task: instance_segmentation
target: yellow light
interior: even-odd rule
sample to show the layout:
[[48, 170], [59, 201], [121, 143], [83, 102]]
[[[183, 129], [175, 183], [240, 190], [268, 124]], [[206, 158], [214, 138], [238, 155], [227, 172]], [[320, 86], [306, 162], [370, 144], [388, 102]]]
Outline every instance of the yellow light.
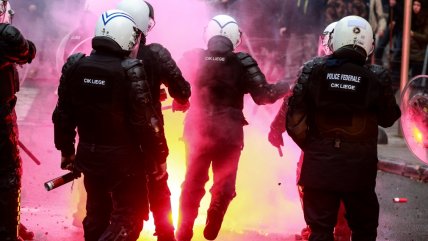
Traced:
[[421, 144], [423, 143], [423, 135], [421, 131], [416, 127], [413, 127], [412, 132], [414, 139], [416, 143]]

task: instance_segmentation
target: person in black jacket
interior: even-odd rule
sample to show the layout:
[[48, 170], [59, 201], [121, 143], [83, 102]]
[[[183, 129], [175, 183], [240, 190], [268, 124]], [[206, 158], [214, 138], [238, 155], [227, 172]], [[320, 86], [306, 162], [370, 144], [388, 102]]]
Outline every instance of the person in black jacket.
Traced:
[[[144, 220], [148, 219], [148, 205], [145, 175], [147, 162], [152, 161], [141, 152], [148, 145], [158, 149], [156, 153], [162, 158], [167, 155], [166, 144], [163, 138], [162, 120], [155, 111], [142, 61], [128, 57], [138, 44], [140, 33], [137, 29], [133, 18], [122, 10], [108, 10], [99, 18], [92, 44], [93, 50], [89, 57], [79, 53], [70, 56], [63, 67], [58, 92], [58, 102], [53, 114], [55, 141], [56, 148], [61, 151], [61, 168], [83, 173], [85, 189], [87, 193], [86, 214], [83, 224], [85, 241], [134, 241], [138, 239]], [[76, 128], [79, 136], [79, 141], [75, 152]]]
[[0, 4], [0, 160], [0, 194], [1, 198], [0, 205], [0, 236], [2, 240], [12, 241], [23, 240], [18, 236], [18, 231], [22, 234], [28, 234], [31, 239], [33, 233], [27, 232], [20, 222], [20, 200], [22, 165], [22, 161], [19, 154], [18, 143], [18, 132], [15, 108], [17, 98], [15, 94], [19, 91], [19, 78], [16, 66], [31, 63], [35, 56], [36, 52], [36, 46], [29, 40], [25, 39], [20, 30], [11, 25], [13, 11], [8, 1], [1, 1]]
[[[118, 4], [118, 8], [127, 12], [137, 20], [137, 27], [146, 25], [148, 24], [144, 22], [145, 18], [141, 19], [143, 15], [149, 16], [148, 30], [143, 32], [140, 42], [139, 49], [136, 57], [144, 62], [144, 67], [155, 107], [157, 113], [160, 118], [163, 118], [161, 100], [167, 96], [163, 96], [161, 86], [162, 84], [168, 88], [169, 95], [173, 98], [172, 107], [172, 111], [186, 111], [189, 107], [189, 99], [191, 94], [190, 85], [183, 77], [181, 71], [171, 56], [170, 52], [159, 43], [146, 44], [146, 36], [154, 25], [154, 10], [151, 4], [142, 0], [123, 0]], [[149, 167], [148, 174], [148, 179], [149, 201], [154, 220], [156, 236], [158, 241], [175, 241], [174, 230], [172, 219], [172, 210], [170, 197], [171, 193], [167, 183], [168, 179], [166, 156], [161, 160], [155, 160], [150, 163], [157, 163], [161, 165]], [[146, 155], [152, 157], [158, 157], [155, 152], [157, 148], [146, 148]], [[144, 21], [138, 21], [139, 19]]]
[[286, 114], [286, 131], [304, 152], [301, 173], [298, 183], [303, 189], [303, 206], [305, 220], [311, 230], [310, 240], [334, 240], [333, 233], [341, 200], [345, 207], [347, 220], [352, 232], [352, 240], [376, 240], [379, 214], [379, 205], [375, 191], [377, 168], [377, 142], [378, 126], [389, 127], [400, 117], [401, 113], [393, 94], [390, 78], [379, 78], [374, 72], [378, 71], [364, 66], [368, 56], [373, 50], [373, 33], [369, 23], [360, 16], [347, 16], [338, 21], [332, 34], [332, 55], [314, 58], [303, 65], [292, 94], [288, 101], [288, 110]]
[[243, 144], [243, 126], [247, 124], [243, 113], [244, 95], [249, 93], [257, 105], [272, 103], [285, 95], [287, 83], [268, 84], [256, 61], [248, 53], [234, 52], [240, 40], [240, 30], [235, 20], [227, 15], [216, 15], [208, 24], [205, 30], [205, 38], [208, 42], [207, 49], [197, 49], [186, 54], [182, 60], [186, 63], [191, 64], [192, 73], [183, 68], [184, 75], [189, 78], [192, 88], [191, 106], [185, 118], [184, 137], [187, 147], [187, 168], [180, 199], [177, 241], [190, 241], [193, 235], [193, 225], [198, 213], [199, 204], [205, 193], [204, 185], [208, 180], [209, 169], [212, 164], [214, 178], [213, 185], [210, 191], [212, 196], [203, 237], [209, 240], [214, 240], [218, 234], [226, 211], [231, 200], [236, 196], [235, 187], [238, 164]]

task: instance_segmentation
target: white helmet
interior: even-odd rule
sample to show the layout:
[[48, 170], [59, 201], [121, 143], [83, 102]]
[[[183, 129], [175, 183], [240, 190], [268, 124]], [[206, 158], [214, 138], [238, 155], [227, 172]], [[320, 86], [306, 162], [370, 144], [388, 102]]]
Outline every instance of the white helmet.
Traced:
[[334, 52], [341, 48], [345, 46], [359, 46], [363, 48], [367, 56], [373, 52], [374, 44], [374, 40], [373, 31], [371, 26], [368, 21], [361, 17], [357, 16], [346, 16], [337, 22], [335, 27], [331, 36], [332, 50]]
[[139, 29], [146, 37], [149, 30], [150, 30], [152, 26], [150, 25], [154, 25], [150, 18], [150, 11], [149, 7], [145, 1], [143, 0], [123, 0], [118, 3], [117, 8], [118, 9], [126, 12], [134, 18], [138, 29]]
[[207, 41], [213, 37], [216, 36], [224, 36], [228, 38], [232, 43], [234, 48], [235, 48], [240, 44], [241, 40], [241, 32], [237, 23], [234, 18], [231, 17], [227, 15], [217, 15], [211, 19], [205, 29], [204, 35], [204, 39]]
[[324, 53], [328, 55], [332, 53], [331, 44], [330, 40], [331, 34], [334, 29], [335, 25], [336, 27], [337, 22], [332, 22], [325, 28], [321, 36], [320, 35], [321, 42], [322, 48], [323, 46]]
[[11, 6], [8, 0], [0, 0], [0, 23], [7, 23], [11, 24], [12, 22], [12, 18], [14, 14], [14, 12], [11, 8]]
[[98, 20], [95, 31], [95, 36], [102, 36], [107, 37], [113, 40], [120, 45], [121, 48], [126, 51], [132, 51], [138, 42], [138, 40], [140, 33], [136, 26], [134, 19], [127, 13], [121, 10], [115, 9], [104, 12]]

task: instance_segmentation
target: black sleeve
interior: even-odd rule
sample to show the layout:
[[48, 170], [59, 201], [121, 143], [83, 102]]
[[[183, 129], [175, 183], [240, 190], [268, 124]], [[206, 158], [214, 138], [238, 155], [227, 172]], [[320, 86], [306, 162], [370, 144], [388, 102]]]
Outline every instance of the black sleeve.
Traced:
[[177, 101], [183, 104], [187, 102], [191, 94], [190, 85], [184, 78], [181, 71], [174, 60], [173, 60], [171, 55], [169, 51], [160, 44], [150, 44], [149, 47], [150, 49], [158, 59], [161, 67], [161, 73], [164, 75], [161, 78], [164, 85], [168, 87], [168, 91], [171, 97]]
[[155, 108], [143, 64], [141, 60], [133, 59], [127, 59], [122, 62], [122, 66], [124, 67], [131, 84], [130, 87], [130, 102], [131, 110], [130, 121], [138, 141], [143, 150], [158, 155], [154, 159], [164, 163], [168, 154], [168, 149], [164, 132], [162, 120], [161, 116], [159, 116]]
[[62, 73], [58, 89], [58, 100], [52, 116], [52, 120], [54, 125], [54, 139], [55, 147], [60, 150], [63, 156], [68, 156], [74, 154], [75, 152], [76, 121], [73, 115], [71, 101], [70, 77], [73, 70], [76, 66], [76, 64], [80, 59], [84, 57], [84, 54], [78, 53], [70, 56], [67, 60], [62, 69]]
[[297, 144], [302, 148], [303, 145], [306, 139], [308, 128], [307, 117], [309, 109], [308, 102], [307, 98], [309, 90], [309, 79], [315, 65], [314, 61], [309, 61], [303, 65], [298, 76], [297, 82], [293, 88], [292, 94], [288, 100], [288, 109], [286, 113], [286, 129], [288, 134], [293, 140]]
[[236, 54], [239, 60], [245, 69], [245, 86], [246, 92], [250, 93], [251, 97], [252, 97], [256, 104], [260, 105], [273, 103], [277, 100], [285, 95], [289, 90], [289, 85], [284, 82], [280, 82], [276, 84], [268, 84], [266, 80], [265, 76], [261, 71], [257, 63], [249, 54], [240, 52]]
[[383, 67], [379, 65], [372, 65], [368, 68], [375, 74], [380, 85], [380, 93], [378, 105], [377, 109], [378, 111], [377, 117], [378, 119], [378, 124], [382, 127], [389, 127], [393, 125], [396, 120], [401, 116], [401, 111], [399, 106], [396, 101], [392, 87], [392, 82], [389, 74], [387, 70]]
[[[148, 130], [150, 132], [152, 127], [150, 122], [152, 118], [156, 119], [160, 119], [157, 114], [153, 106], [153, 102], [145, 71], [141, 60], [133, 59], [126, 59], [121, 63], [124, 68], [130, 81], [130, 98], [129, 100], [131, 109], [131, 113], [130, 120], [134, 130], [135, 130], [137, 135], [137, 139], [141, 142], [146, 138]], [[162, 128], [156, 126], [153, 128]], [[155, 122], [158, 123], [162, 122]]]
[[284, 133], [286, 130], [286, 115], [288, 108], [288, 99], [289, 95], [287, 95], [283, 98], [283, 102], [278, 112], [275, 117], [270, 126], [271, 129], [277, 131], [275, 132]]

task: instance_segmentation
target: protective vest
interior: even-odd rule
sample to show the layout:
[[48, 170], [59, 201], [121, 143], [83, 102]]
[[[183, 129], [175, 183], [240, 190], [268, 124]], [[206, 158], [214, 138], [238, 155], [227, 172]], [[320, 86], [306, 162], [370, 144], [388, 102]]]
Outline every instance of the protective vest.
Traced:
[[231, 107], [239, 110], [243, 110], [243, 98], [246, 88], [243, 81], [244, 73], [245, 70], [236, 55], [232, 52], [220, 54], [215, 52], [208, 51], [204, 51], [201, 56], [200, 65], [200, 71], [196, 74], [198, 74], [196, 85], [194, 89], [198, 90], [194, 96], [202, 107], [209, 110], [213, 110]]
[[312, 91], [313, 101], [312, 106], [315, 108], [309, 112], [309, 132], [316, 136], [337, 138], [349, 141], [356, 141], [375, 140], [377, 135], [377, 120], [375, 107], [376, 99], [371, 93], [377, 93], [376, 80], [374, 74], [368, 69], [362, 66], [354, 64], [350, 62], [346, 62], [339, 66], [326, 64], [325, 66], [314, 69], [312, 76], [316, 76], [311, 83], [310, 91]]
[[94, 53], [76, 63], [70, 76], [66, 76], [70, 81], [70, 89], [72, 98], [72, 105], [76, 114], [76, 121], [79, 134], [80, 142], [97, 144], [102, 145], [112, 145], [129, 143], [131, 139], [131, 135], [128, 112], [129, 107], [128, 92], [130, 83], [127, 79], [125, 71], [121, 64], [123, 58], [110, 55], [105, 55], [101, 53]]

